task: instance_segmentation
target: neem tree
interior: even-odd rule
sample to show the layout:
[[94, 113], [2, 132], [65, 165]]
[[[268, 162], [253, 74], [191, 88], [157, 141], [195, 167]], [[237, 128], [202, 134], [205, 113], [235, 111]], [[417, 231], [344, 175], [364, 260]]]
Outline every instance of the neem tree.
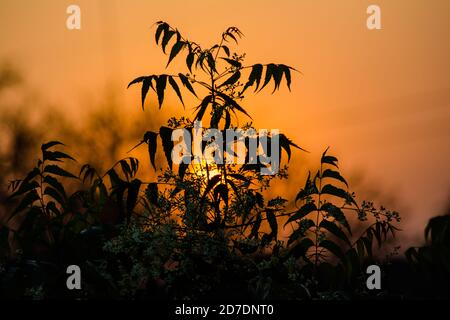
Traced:
[[[187, 73], [151, 75], [136, 78], [128, 85], [141, 84], [142, 108], [150, 88], [155, 92], [161, 109], [167, 88], [171, 88], [184, 106], [183, 96], [180, 88], [184, 88], [199, 100], [194, 119], [173, 117], [157, 132], [147, 131], [139, 144], [147, 144], [151, 165], [156, 169], [155, 159], [159, 136], [168, 165], [159, 175], [156, 182], [145, 182], [137, 177], [139, 161], [132, 157], [120, 160], [103, 175], [88, 165], [83, 165], [78, 178], [60, 167], [60, 161], [72, 158], [65, 153], [53, 150], [60, 142], [50, 142], [42, 146], [42, 156], [37, 165], [24, 179], [12, 182], [12, 199], [19, 200], [12, 217], [18, 214], [24, 217], [21, 228], [12, 231], [26, 252], [31, 252], [37, 238], [51, 248], [66, 248], [86, 236], [100, 233], [102, 241], [88, 243], [100, 245], [95, 256], [87, 253], [83, 258], [88, 268], [92, 268], [92, 259], [105, 258], [100, 274], [111, 283], [111, 288], [120, 288], [120, 295], [135, 295], [138, 289], [149, 288], [152, 279], [158, 279], [174, 290], [173, 296], [182, 297], [191, 294], [203, 294], [239, 275], [257, 297], [267, 297], [272, 291], [269, 279], [279, 278], [310, 294], [326, 290], [358, 287], [364, 265], [373, 260], [374, 239], [380, 246], [396, 229], [392, 222], [399, 221], [398, 213], [381, 208], [377, 210], [370, 201], [358, 205], [345, 180], [339, 172], [337, 158], [324, 152], [321, 158], [320, 167], [314, 175], [309, 174], [295, 201], [297, 208], [287, 211], [288, 201], [278, 196], [268, 200], [263, 195], [274, 178], [287, 178], [287, 167], [282, 168], [276, 175], [262, 175], [260, 169], [267, 165], [259, 159], [251, 159], [250, 144], [260, 140], [261, 136], [245, 136], [242, 140], [247, 151], [245, 164], [219, 164], [204, 162], [197, 164], [181, 163], [175, 173], [171, 155], [174, 145], [172, 134], [175, 129], [183, 128], [192, 133], [194, 122], [209, 118], [209, 128], [218, 129], [224, 136], [227, 129], [253, 129], [250, 122], [239, 127], [239, 116], [250, 117], [241, 104], [245, 93], [262, 91], [273, 81], [273, 93], [284, 83], [290, 89], [292, 67], [273, 63], [244, 66], [245, 55], [233, 54], [229, 46], [231, 41], [237, 43], [242, 34], [236, 27], [228, 28], [222, 35], [219, 43], [207, 48], [187, 39], [165, 22], [157, 22], [155, 41], [169, 57], [167, 66], [184, 52]], [[301, 149], [283, 134], [278, 134], [278, 153], [285, 152], [290, 160], [292, 148]], [[60, 177], [80, 180], [89, 186], [68, 195]], [[274, 136], [265, 135], [260, 153], [270, 155]], [[366, 227], [355, 236], [350, 224], [355, 220], [366, 221]], [[202, 150], [217, 140], [202, 142]], [[278, 235], [282, 228], [287, 236], [285, 241]], [[269, 260], [258, 261], [265, 254], [269, 254]], [[223, 149], [233, 153], [227, 144]]]
[[[175, 184], [170, 197], [184, 191], [174, 212], [182, 212], [183, 220], [190, 228], [218, 232], [227, 231], [237, 248], [248, 253], [271, 245], [276, 252], [283, 246], [278, 240], [280, 217], [287, 216], [286, 224], [297, 226], [289, 236], [287, 256], [302, 257], [307, 266], [316, 274], [320, 263], [327, 273], [334, 269], [326, 262], [338, 259], [338, 268], [345, 269], [349, 280], [361, 270], [361, 264], [366, 257], [372, 258], [373, 239], [377, 240], [379, 246], [386, 240], [389, 232], [393, 235], [396, 229], [390, 222], [399, 220], [398, 214], [381, 207], [378, 211], [371, 202], [364, 202], [360, 207], [356, 202], [353, 194], [346, 191], [348, 184], [338, 171], [337, 159], [325, 151], [322, 156], [320, 168], [313, 178], [309, 175], [304, 187], [297, 195], [296, 202], [301, 204], [299, 209], [291, 213], [284, 210], [287, 200], [277, 197], [265, 202], [261, 192], [269, 187], [269, 181], [274, 178], [261, 176], [258, 170], [265, 164], [223, 165], [208, 164], [186, 171], [188, 165], [180, 164], [177, 175], [165, 175], [163, 180]], [[156, 42], [169, 57], [167, 67], [184, 49], [187, 73], [141, 76], [129, 84], [142, 83], [142, 108], [150, 87], [156, 93], [160, 108], [163, 102], [167, 82], [184, 104], [180, 89], [182, 85], [200, 100], [194, 120], [202, 120], [209, 112], [211, 128], [219, 128], [222, 123], [221, 130], [238, 127], [238, 113], [250, 117], [241, 104], [245, 92], [250, 89], [257, 93], [264, 89], [272, 81], [274, 85], [272, 93], [279, 89], [284, 78], [289, 90], [291, 83], [291, 71], [297, 70], [283, 64], [256, 64], [248, 66], [244, 64], [245, 56], [232, 52], [228, 45], [231, 40], [237, 44], [242, 34], [238, 28], [230, 27], [224, 32], [219, 43], [207, 48], [187, 39], [167, 23], [159, 21], [155, 35]], [[161, 127], [159, 132], [170, 169], [172, 165], [170, 156], [173, 145], [171, 138], [172, 129], [182, 126], [192, 130], [193, 122], [185, 118], [177, 119], [171, 118], [168, 127]], [[347, 212], [353, 212], [355, 217], [362, 221], [368, 220], [368, 213], [375, 219], [352, 243], [352, 231], [346, 216]], [[142, 140], [148, 144], [151, 162], [154, 166], [158, 132], [147, 132]], [[278, 147], [286, 152], [289, 160], [291, 156], [291, 147], [302, 149], [281, 133]], [[260, 232], [261, 224], [266, 219], [271, 232]], [[195, 86], [202, 88], [206, 95], [198, 97]], [[244, 138], [248, 159], [250, 138]], [[286, 170], [282, 170], [277, 177], [287, 177]], [[270, 146], [263, 146], [263, 152], [270, 153]], [[256, 241], [257, 245], [248, 246], [249, 239]], [[247, 123], [240, 128], [247, 129], [252, 125]]]

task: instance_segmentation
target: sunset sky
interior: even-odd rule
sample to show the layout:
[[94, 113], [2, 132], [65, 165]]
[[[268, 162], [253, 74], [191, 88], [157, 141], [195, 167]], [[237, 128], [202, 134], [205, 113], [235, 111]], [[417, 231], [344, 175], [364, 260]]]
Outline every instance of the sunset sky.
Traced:
[[[450, 189], [449, 161], [450, 79], [450, 0], [387, 0], [374, 2], [362, 0], [291, 0], [225, 1], [75, 0], [0, 0], [0, 61], [11, 61], [22, 71], [27, 83], [45, 100], [78, 118], [87, 113], [84, 97], [102, 98], [99, 92], [113, 87], [121, 102], [121, 108], [130, 113], [150, 118], [157, 109], [154, 98], [146, 107], [145, 114], [140, 109], [140, 92], [137, 88], [125, 89], [128, 82], [138, 76], [163, 72], [168, 59], [155, 44], [153, 24], [159, 20], [167, 21], [187, 37], [206, 46], [220, 40], [220, 34], [227, 26], [238, 26], [245, 35], [236, 51], [247, 53], [247, 63], [283, 63], [299, 69], [303, 74], [293, 77], [292, 93], [285, 88], [273, 95], [268, 92], [249, 97], [245, 105], [259, 128], [278, 128], [311, 153], [295, 152], [290, 183], [277, 188], [291, 196], [301, 185], [305, 170], [319, 161], [321, 153], [327, 146], [339, 157], [342, 171], [361, 200], [367, 197], [398, 211], [405, 217], [401, 228], [414, 231], [402, 235], [402, 241], [417, 243], [422, 237], [422, 231], [429, 217], [443, 213], [448, 204]], [[368, 30], [366, 26], [366, 9], [372, 3], [381, 7], [382, 30]], [[81, 7], [81, 30], [66, 29], [67, 8], [72, 3]], [[160, 112], [184, 114], [175, 97], [171, 96]], [[182, 65], [174, 63], [171, 71]], [[192, 99], [187, 111], [195, 105]]]

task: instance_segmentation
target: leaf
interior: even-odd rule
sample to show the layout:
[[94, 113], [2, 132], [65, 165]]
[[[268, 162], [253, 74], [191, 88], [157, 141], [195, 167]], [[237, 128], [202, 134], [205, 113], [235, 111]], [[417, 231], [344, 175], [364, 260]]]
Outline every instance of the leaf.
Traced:
[[240, 79], [241, 75], [240, 71], [236, 71], [235, 73], [228, 78], [225, 82], [220, 85], [219, 86], [218, 88], [229, 85], [233, 85], [235, 83]]
[[127, 209], [128, 217], [130, 217], [137, 203], [141, 182], [139, 179], [134, 179], [129, 185], [128, 190], [127, 201], [126, 206], [127, 204]]
[[54, 146], [59, 145], [65, 145], [61, 142], [59, 141], [51, 141], [41, 145], [41, 150], [44, 151]]
[[262, 219], [261, 215], [259, 212], [258, 214], [254, 223], [253, 223], [250, 235], [250, 238], [256, 238], [258, 237], [258, 233], [261, 225]]
[[256, 64], [252, 66], [252, 70], [250, 74], [247, 82], [242, 92], [244, 92], [247, 88], [251, 86], [256, 82], [256, 87], [254, 91], [258, 90], [259, 87], [262, 74], [263, 68], [262, 64]]
[[333, 234], [340, 239], [344, 241], [351, 247], [352, 245], [350, 241], [344, 232], [335, 224], [325, 219], [320, 222], [319, 227], [323, 228], [327, 230]]
[[65, 200], [66, 197], [66, 193], [63, 185], [55, 178], [49, 175], [46, 175], [43, 181], [54, 188], [56, 190], [62, 195]]
[[168, 77], [169, 83], [173, 89], [176, 93], [182, 104], [184, 107], [184, 104], [180, 90], [178, 85], [174, 79], [172, 78], [174, 77]]
[[[184, 163], [184, 161], [182, 161], [179, 165], [178, 174], [181, 180], [183, 180], [185, 174], [187, 169], [188, 169], [189, 165], [189, 163]], [[190, 158], [191, 162], [193, 160], [193, 156], [183, 156]]]
[[346, 228], [350, 235], [352, 234], [351, 232], [351, 228], [342, 210], [338, 207], [332, 204], [333, 203], [326, 202], [321, 206], [320, 210], [326, 212], [338, 222]]
[[78, 178], [69, 172], [63, 169], [56, 165], [48, 165], [44, 168], [44, 172], [51, 173], [49, 174], [54, 174], [60, 176], [71, 178], [78, 179]]
[[300, 209], [296, 211], [296, 213], [289, 217], [289, 218], [285, 224], [285, 225], [291, 222], [302, 219], [310, 213], [317, 210], [315, 203], [311, 202], [307, 202], [309, 203], [304, 204]]
[[338, 180], [342, 182], [348, 187], [348, 183], [346, 181], [340, 174], [338, 171], [335, 171], [330, 169], [326, 169], [322, 174], [322, 178], [330, 178]]
[[337, 168], [338, 168], [337, 161], [338, 163], [338, 159], [336, 157], [332, 156], [327, 156], [326, 153], [328, 151], [328, 147], [324, 152], [321, 158], [321, 163], [324, 164], [329, 164], [335, 166]]
[[178, 54], [183, 48], [185, 46], [185, 42], [181, 41], [177, 41], [173, 47], [172, 47], [168, 62], [166, 66], [166, 68], [168, 67], [170, 63]]
[[312, 181], [311, 178], [311, 172], [308, 172], [308, 176], [306, 180], [304, 188], [299, 191], [297, 195], [295, 200], [296, 202], [300, 200], [302, 200], [310, 196], [318, 193], [317, 187], [315, 185]]
[[322, 240], [319, 245], [321, 247], [326, 249], [332, 253], [343, 261], [345, 261], [345, 256], [340, 247], [335, 243], [329, 240]]
[[222, 183], [221, 183], [214, 188], [214, 200], [217, 204], [218, 198], [219, 194], [220, 195], [223, 201], [228, 205], [228, 189], [226, 185]]
[[238, 61], [233, 59], [225, 58], [221, 57], [221, 59], [222, 59], [234, 67], [239, 68], [243, 67], [242, 66], [242, 64]]
[[172, 140], [172, 135], [173, 129], [167, 127], [161, 126], [160, 129], [159, 133], [161, 137], [164, 152], [170, 169], [172, 169], [172, 161], [171, 154], [174, 144]]
[[60, 159], [69, 159], [75, 161], [75, 159], [69, 155], [65, 153], [57, 151], [52, 151], [44, 150], [43, 153], [43, 160], [46, 161], [46, 160], [53, 161], [60, 161]]
[[229, 57], [230, 55], [230, 51], [228, 47], [229, 46], [222, 45], [222, 48], [227, 56]]
[[144, 134], [144, 138], [143, 139], [148, 146], [148, 150], [151, 164], [156, 171], [155, 161], [155, 157], [157, 149], [157, 137], [158, 133], [148, 131]]
[[166, 23], [160, 23], [155, 33], [155, 40], [156, 44], [158, 44], [160, 37], [163, 31], [167, 31], [169, 27], [170, 26]]
[[291, 233], [288, 239], [287, 246], [288, 246], [293, 242], [297, 240], [304, 234], [303, 230], [300, 229], [302, 228], [297, 228], [296, 230]]
[[266, 212], [266, 216], [269, 224], [272, 231], [271, 234], [276, 240], [278, 231], [278, 226], [276, 218], [273, 210], [267, 209]]
[[175, 36], [176, 32], [172, 30], [165, 30], [163, 38], [161, 44], [162, 49], [164, 53], [166, 53], [165, 50], [168, 43], [173, 36], [174, 34]]
[[20, 186], [18, 190], [9, 196], [8, 199], [11, 199], [18, 196], [23, 194], [31, 190], [33, 190], [39, 187], [39, 184], [35, 181], [28, 182], [24, 181], [23, 181]]
[[372, 241], [367, 237], [361, 237], [362, 240], [365, 246], [366, 250], [367, 253], [369, 257], [372, 257]]
[[197, 96], [188, 78], [184, 75], [180, 73], [178, 75], [181, 81], [186, 88], [193, 94], [197, 97]]
[[24, 196], [9, 218], [10, 219], [17, 214], [26, 208], [31, 205], [36, 201], [40, 199], [36, 189], [33, 189]]
[[143, 82], [141, 90], [141, 98], [142, 108], [144, 111], [144, 105], [147, 93], [148, 93], [149, 89], [152, 85], [152, 81], [153, 77], [146, 77]]
[[150, 203], [156, 206], [159, 206], [158, 201], [158, 187], [157, 183], [149, 183], [147, 187], [145, 192], [146, 196]]
[[270, 81], [274, 75], [274, 73], [276, 69], [276, 65], [272, 63], [267, 65], [266, 70], [265, 79], [263, 84], [259, 91], [261, 91]]
[[291, 146], [298, 149], [303, 151], [308, 152], [308, 151], [300, 147], [294, 143], [293, 143], [291, 139], [287, 138], [284, 134], [279, 134], [279, 143], [281, 147], [281, 148], [285, 149], [285, 150], [288, 155], [288, 160], [290, 160], [291, 152], [290, 146]]
[[275, 66], [274, 70], [273, 71], [273, 77], [275, 84], [274, 88], [272, 92], [273, 93], [278, 89], [279, 89], [281, 82], [283, 73], [282, 68], [281, 70], [279, 66]]
[[194, 60], [195, 55], [194, 52], [189, 52], [189, 53], [186, 58], [186, 65], [187, 65], [190, 72], [192, 73], [192, 67]]
[[201, 103], [196, 109], [197, 110], [199, 110], [196, 115], [195, 120], [201, 121], [208, 106], [211, 103], [212, 99], [212, 95], [209, 95], [205, 97]]
[[231, 106], [232, 108], [237, 110], [245, 114], [246, 115], [251, 119], [253, 118], [233, 99], [227, 95], [221, 92], [217, 92], [217, 95], [222, 98], [227, 106]]
[[46, 206], [47, 210], [54, 213], [58, 216], [62, 214], [61, 213], [60, 211], [56, 206], [56, 205], [54, 201], [49, 201]]
[[129, 165], [126, 160], [120, 160], [119, 163], [121, 167], [122, 171], [127, 179], [129, 179], [132, 175], [131, 169]]
[[291, 87], [291, 78], [290, 67], [284, 65], [280, 65], [281, 68], [282, 66], [282, 70], [284, 73], [289, 91], [291, 90], [290, 85]]
[[230, 113], [226, 108], [225, 113], [225, 122], [224, 129], [229, 129], [231, 124], [231, 118]]
[[64, 200], [62, 196], [57, 190], [50, 186], [47, 186], [44, 191], [44, 194], [49, 196], [53, 198], [55, 200], [62, 205], [63, 205], [65, 201]]
[[201, 199], [201, 203], [203, 204], [206, 198], [206, 197], [211, 190], [215, 185], [221, 181], [222, 177], [221, 175], [216, 175], [209, 179], [209, 180], [206, 188]]
[[140, 77], [139, 77], [133, 80], [128, 84], [127, 88], [129, 88], [131, 85], [142, 82], [147, 78], [149, 77], [145, 76], [142, 76]]
[[335, 196], [354, 203], [355, 202], [348, 192], [340, 188], [338, 188], [330, 184], [328, 184], [324, 186], [321, 191], [322, 194], [327, 194]]
[[290, 250], [290, 254], [294, 256], [295, 258], [304, 257], [306, 257], [305, 256], [307, 252], [310, 247], [314, 246], [314, 242], [310, 239], [306, 237], [307, 238], [304, 238], [296, 245]]
[[161, 75], [157, 78], [156, 85], [156, 90], [158, 98], [159, 108], [161, 108], [164, 98], [164, 92], [166, 87], [167, 79], [167, 75]]

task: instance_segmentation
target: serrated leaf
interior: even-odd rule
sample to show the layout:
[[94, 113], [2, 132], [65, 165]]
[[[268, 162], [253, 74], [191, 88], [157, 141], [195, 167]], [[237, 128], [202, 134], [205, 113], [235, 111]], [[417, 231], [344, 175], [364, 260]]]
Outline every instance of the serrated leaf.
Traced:
[[164, 98], [164, 92], [166, 87], [167, 79], [167, 75], [161, 75], [157, 78], [156, 83], [156, 90], [158, 98], [159, 108], [162, 106]]
[[184, 75], [180, 73], [178, 75], [181, 81], [186, 88], [193, 94], [197, 97], [197, 96], [188, 78]]
[[157, 149], [157, 137], [158, 133], [147, 131], [144, 135], [143, 139], [148, 146], [148, 151], [151, 164], [156, 171], [155, 161], [155, 157]]
[[146, 97], [150, 87], [152, 86], [152, 81], [153, 77], [146, 77], [143, 81], [141, 91], [141, 98], [142, 108], [144, 111], [144, 105]]
[[235, 83], [240, 79], [241, 75], [240, 71], [237, 71], [232, 75], [223, 83], [219, 86], [219, 88], [225, 86], [229, 85], [233, 85]]
[[167, 31], [169, 27], [170, 26], [166, 23], [160, 23], [157, 28], [156, 32], [155, 33], [155, 41], [157, 45], [159, 42], [160, 37], [163, 31]]
[[61, 142], [59, 141], [51, 141], [41, 145], [41, 150], [44, 151], [54, 146], [59, 145], [65, 145]]
[[56, 190], [62, 195], [64, 199], [66, 198], [66, 194], [64, 186], [55, 178], [49, 175], [46, 175], [43, 181], [54, 188]]
[[181, 41], [177, 41], [173, 47], [172, 47], [168, 62], [166, 66], [166, 68], [168, 67], [170, 63], [178, 54], [183, 48], [185, 46], [185, 42]]
[[226, 185], [222, 183], [220, 184], [218, 184], [214, 189], [214, 200], [217, 204], [218, 198], [219, 194], [220, 195], [223, 201], [228, 205], [228, 189]]
[[174, 79], [172, 78], [174, 77], [168, 77], [169, 83], [173, 89], [176, 93], [182, 104], [184, 107], [184, 104], [180, 90], [178, 85]]
[[63, 205], [65, 201], [64, 200], [62, 196], [57, 190], [50, 186], [47, 186], [44, 191], [44, 194], [49, 196], [53, 198], [55, 200], [62, 205]]
[[340, 174], [338, 171], [335, 171], [330, 169], [326, 169], [322, 174], [322, 178], [330, 178], [338, 180], [342, 182], [348, 187], [348, 183], [346, 181]]
[[328, 148], [327, 148], [322, 155], [321, 159], [321, 163], [324, 164], [329, 164], [335, 166], [337, 169], [338, 167], [337, 163], [338, 161], [337, 157], [331, 156], [326, 155]]
[[172, 160], [171, 153], [173, 149], [174, 144], [172, 140], [172, 135], [173, 129], [167, 127], [161, 126], [163, 127], [160, 127], [159, 133], [161, 137], [164, 152], [170, 169], [172, 169]]
[[329, 240], [324, 239], [326, 240], [321, 241], [319, 245], [321, 247], [326, 249], [332, 253], [343, 261], [345, 261], [345, 256], [340, 247], [335, 243]]
[[161, 44], [162, 49], [165, 54], [166, 52], [165, 50], [167, 45], [170, 40], [176, 33], [175, 31], [171, 30], [165, 30], [163, 38]]
[[258, 233], [261, 225], [262, 219], [261, 215], [259, 212], [255, 220], [255, 221], [252, 226], [252, 228], [250, 234], [250, 238], [256, 238], [258, 237]]
[[44, 169], [43, 173], [44, 172], [70, 178], [79, 179], [71, 173], [63, 169], [56, 165], [47, 165]]
[[186, 58], [186, 64], [190, 72], [192, 73], [192, 66], [194, 61], [195, 55], [193, 52], [189, 52], [189, 53]]
[[266, 212], [266, 216], [270, 227], [272, 232], [272, 236], [276, 239], [277, 238], [278, 230], [278, 226], [276, 217], [273, 210], [267, 209]]
[[30, 206], [36, 201], [40, 199], [36, 189], [34, 189], [27, 193], [26, 193], [19, 203], [19, 204], [14, 210], [9, 218], [10, 219], [23, 210]]
[[264, 82], [262, 86], [259, 90], [260, 91], [267, 85], [274, 76], [274, 73], [276, 69], [276, 65], [272, 63], [266, 66], [266, 70]]
[[142, 82], [147, 78], [149, 78], [145, 76], [141, 76], [133, 80], [128, 84], [127, 88], [129, 88], [131, 85]]
[[273, 75], [274, 83], [275, 83], [274, 88], [272, 92], [273, 93], [278, 89], [279, 89], [281, 83], [283, 72], [283, 71], [279, 66], [275, 66], [273, 71]]
[[210, 94], [203, 99], [201, 103], [196, 109], [198, 111], [195, 117], [195, 120], [201, 121], [209, 104], [212, 102], [212, 97]]
[[328, 184], [324, 186], [321, 191], [322, 194], [327, 194], [335, 196], [343, 199], [349, 201], [354, 202], [354, 200], [347, 191], [344, 190], [340, 188], [334, 186], [330, 184]]
[[56, 205], [54, 201], [49, 201], [46, 206], [46, 207], [48, 211], [52, 212], [58, 216], [62, 214], [61, 213], [60, 211], [56, 206]]
[[366, 251], [369, 257], [372, 257], [372, 241], [367, 237], [361, 237], [361, 239], [363, 242], [366, 249]]
[[209, 179], [209, 180], [202, 197], [201, 199], [201, 203], [205, 203], [204, 202], [208, 194], [216, 184], [218, 184], [222, 179], [221, 175], [216, 175]]
[[65, 153], [57, 151], [52, 151], [44, 150], [43, 153], [43, 160], [46, 161], [46, 160], [53, 161], [60, 161], [60, 159], [69, 159], [75, 161], [75, 159], [69, 155]]
[[191, 156], [185, 156], [184, 155], [183, 160], [179, 165], [178, 174], [181, 180], [183, 180], [185, 174], [187, 169], [188, 169], [189, 165], [189, 163], [185, 163], [184, 158], [190, 158], [190, 160], [189, 162], [193, 160], [193, 157]]
[[321, 206], [320, 210], [326, 212], [338, 222], [346, 228], [350, 235], [352, 234], [350, 226], [342, 210], [338, 207], [332, 204], [333, 203], [326, 202]]
[[289, 218], [285, 224], [285, 225], [291, 222], [298, 220], [300, 220], [306, 216], [310, 213], [317, 210], [315, 203], [311, 202], [305, 204], [291, 216]]
[[127, 199], [126, 201], [128, 217], [130, 217], [137, 203], [141, 182], [139, 179], [135, 179], [129, 184], [128, 189]]
[[233, 66], [233, 67], [240, 68], [242, 67], [242, 65], [239, 61], [232, 59], [221, 57], [221, 59], [223, 59], [225, 61], [229, 64]]
[[260, 84], [260, 81], [262, 76], [263, 66], [260, 64], [256, 64], [252, 66], [252, 70], [249, 76], [247, 83], [246, 83], [242, 92], [244, 92], [247, 88], [251, 86], [256, 82], [255, 93], [258, 89]]
[[252, 118], [237, 102], [233, 99], [227, 95], [223, 93], [219, 92], [217, 92], [217, 95], [223, 99], [225, 103], [226, 106], [229, 106], [233, 108], [231, 109], [235, 109], [243, 113], [249, 117], [251, 120]]
[[323, 228], [327, 230], [333, 234], [340, 239], [344, 241], [350, 246], [352, 246], [351, 242], [350, 241], [344, 232], [335, 224], [325, 219], [320, 222], [319, 227]]
[[222, 48], [227, 56], [229, 57], [230, 55], [230, 51], [228, 47], [229, 46], [222, 45]]
[[306, 237], [307, 238], [304, 238], [296, 245], [290, 250], [290, 254], [294, 256], [296, 258], [304, 257], [310, 247], [314, 246], [314, 242], [310, 239]]
[[157, 183], [149, 183], [146, 189], [145, 194], [150, 203], [156, 206], [158, 206], [158, 187]]
[[11, 199], [18, 196], [23, 194], [31, 190], [33, 190], [39, 187], [39, 185], [37, 181], [29, 181], [25, 180], [23, 181], [22, 181], [19, 188], [12, 194], [7, 198], [10, 199]]
[[291, 78], [290, 67], [283, 65], [281, 65], [286, 79], [288, 90], [289, 88], [289, 92], [291, 89]]

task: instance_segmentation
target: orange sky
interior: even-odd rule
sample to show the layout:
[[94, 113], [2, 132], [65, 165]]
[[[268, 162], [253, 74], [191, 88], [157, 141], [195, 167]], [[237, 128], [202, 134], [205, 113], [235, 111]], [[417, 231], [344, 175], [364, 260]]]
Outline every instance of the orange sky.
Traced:
[[[100, 98], [98, 92], [108, 86], [115, 86], [125, 110], [139, 114], [140, 92], [136, 89], [125, 89], [127, 83], [136, 76], [162, 72], [167, 59], [154, 43], [151, 25], [158, 20], [166, 20], [189, 38], [206, 45], [214, 43], [227, 26], [236, 25], [246, 34], [238, 51], [247, 53], [247, 63], [275, 62], [288, 64], [301, 70], [303, 75], [294, 79], [291, 94], [285, 89], [272, 96], [268, 92], [248, 99], [246, 105], [259, 128], [279, 128], [312, 153], [294, 155], [303, 165], [316, 164], [327, 145], [341, 160], [341, 168], [359, 195], [369, 196], [391, 208], [399, 210], [404, 215], [403, 230], [413, 227], [416, 233], [404, 234], [402, 239], [409, 241], [418, 235], [429, 217], [443, 212], [450, 193], [450, 177], [447, 169], [450, 153], [448, 145], [450, 98], [450, 0], [403, 0], [369, 1], [360, 0], [222, 1], [76, 0], [1, 0], [0, 5], [0, 59], [12, 60], [25, 74], [28, 83], [49, 101], [77, 115], [87, 112], [82, 102], [85, 96]], [[366, 7], [374, 2], [382, 9], [382, 30], [369, 31], [366, 27]], [[69, 4], [78, 4], [81, 8], [82, 30], [70, 31], [65, 28], [66, 9]], [[175, 99], [169, 99], [163, 110], [180, 111]], [[300, 168], [296, 167], [291, 172], [294, 190], [301, 184], [295, 173]], [[144, 115], [149, 118], [157, 110], [153, 100]]]

